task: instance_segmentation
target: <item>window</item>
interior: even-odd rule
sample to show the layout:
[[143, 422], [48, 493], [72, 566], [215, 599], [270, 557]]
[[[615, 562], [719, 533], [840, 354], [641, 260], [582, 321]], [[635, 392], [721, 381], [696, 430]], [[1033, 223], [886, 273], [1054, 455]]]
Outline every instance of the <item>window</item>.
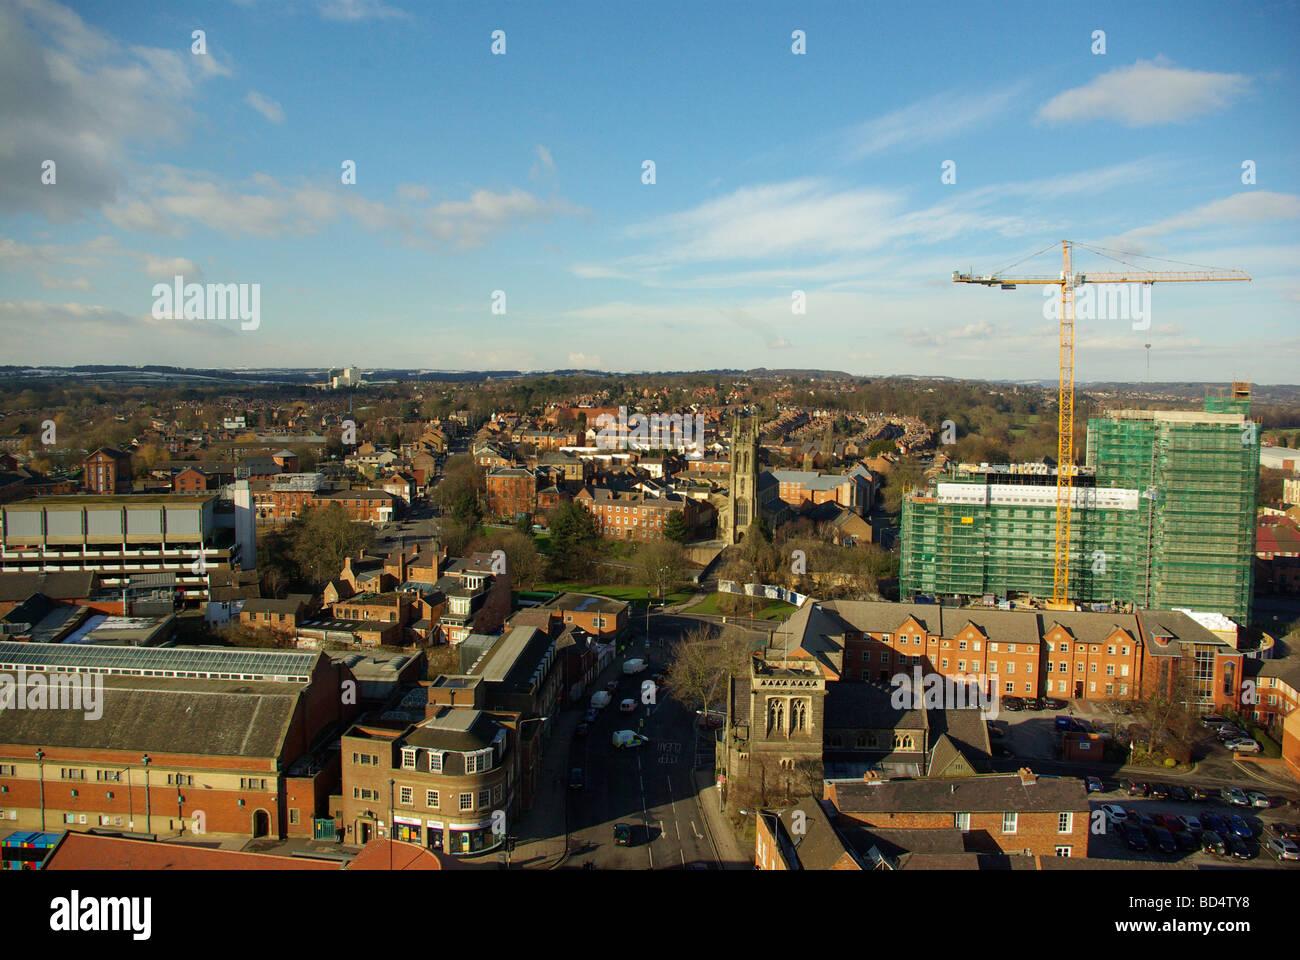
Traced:
[[1115, 655], [1116, 648], [1113, 644], [1107, 646], [1107, 653], [1112, 656]]
[[1014, 683], [1011, 681], [1007, 681], [1005, 684], [1005, 692], [1009, 694], [1014, 694]]
[[1005, 834], [1015, 834], [1017, 830], [1018, 813], [1003, 813], [1002, 824], [1002, 832]]
[[289, 824], [296, 825], [300, 823], [300, 810], [295, 808], [289, 810]]
[[998, 644], [995, 642], [990, 642], [990, 652], [998, 652]]
[[[1063, 661], [1058, 663], [1058, 672], [1063, 673], [1068, 673], [1068, 662]], [[1060, 688], [1064, 690], [1064, 687]]]
[[963, 651], [967, 649], [967, 641], [962, 640], [958, 642], [958, 649]]
[[478, 793], [478, 805], [480, 809], [485, 809], [491, 806], [491, 791], [489, 787], [488, 789], [481, 789]]
[[417, 750], [413, 747], [402, 747], [402, 768], [412, 770], [416, 769], [416, 760]]
[[947, 670], [949, 666], [949, 660], [946, 658], [942, 658], [941, 663], [941, 667], [943, 670]]
[[1064, 812], [1059, 814], [1058, 819], [1058, 833], [1071, 833], [1073, 828], [1073, 814], [1070, 812]]
[[399, 802], [404, 806], [409, 806], [413, 804], [413, 788], [409, 786], [403, 786], [399, 788]]
[[13, 765], [0, 764], [0, 776], [15, 776], [15, 766]]
[[360, 765], [370, 765], [371, 761], [371, 757], [367, 754], [360, 755]]
[[958, 660], [958, 670], [964, 673], [966, 670], [966, 660]]
[[431, 790], [426, 790], [426, 806], [436, 809], [439, 805], [439, 791], [430, 789]]
[[955, 828], [965, 832], [970, 830], [970, 813], [955, 813]]
[[463, 811], [473, 809], [473, 793], [462, 793], [459, 797], [459, 809]]
[[429, 751], [429, 767], [430, 771], [435, 773], [442, 772], [443, 754], [441, 751]]
[[61, 768], [60, 775], [62, 779], [76, 780], [80, 780], [84, 779], [84, 770], [69, 768]]
[[1014, 661], [1007, 661], [1005, 665], [1005, 674], [1011, 675], [1015, 673], [1015, 667], [1016, 665]]
[[1067, 845], [1057, 845], [1055, 848], [1055, 852], [1057, 857], [1069, 858], [1071, 855], [1071, 847]]
[[882, 651], [880, 655], [880, 662], [883, 664], [889, 664], [890, 660], [890, 656], [889, 651]]

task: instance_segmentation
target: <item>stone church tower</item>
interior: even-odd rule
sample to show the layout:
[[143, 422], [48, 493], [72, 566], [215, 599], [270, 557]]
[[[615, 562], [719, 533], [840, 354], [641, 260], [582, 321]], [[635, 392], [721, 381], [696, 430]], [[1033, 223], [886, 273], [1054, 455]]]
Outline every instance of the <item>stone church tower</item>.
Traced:
[[731, 428], [731, 457], [729, 475], [728, 500], [719, 537], [732, 545], [740, 541], [750, 525], [759, 518], [758, 485], [758, 419], [753, 417], [733, 418]]

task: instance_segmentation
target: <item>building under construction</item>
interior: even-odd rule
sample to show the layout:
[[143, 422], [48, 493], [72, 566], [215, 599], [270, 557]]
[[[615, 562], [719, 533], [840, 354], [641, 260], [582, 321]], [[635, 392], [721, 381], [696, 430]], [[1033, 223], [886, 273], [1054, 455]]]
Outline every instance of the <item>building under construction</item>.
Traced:
[[[1249, 385], [1235, 383], [1231, 397], [1206, 397], [1204, 411], [1119, 411], [1088, 421], [1086, 465], [1075, 474], [1071, 508], [1069, 599], [1077, 603], [1149, 608], [1187, 607], [1248, 621], [1252, 592], [1259, 440], [1249, 413]], [[942, 475], [927, 489], [903, 497], [900, 590], [903, 600], [920, 595], [1042, 600], [1052, 598], [1056, 525], [1055, 477], [1008, 473], [995, 469]]]

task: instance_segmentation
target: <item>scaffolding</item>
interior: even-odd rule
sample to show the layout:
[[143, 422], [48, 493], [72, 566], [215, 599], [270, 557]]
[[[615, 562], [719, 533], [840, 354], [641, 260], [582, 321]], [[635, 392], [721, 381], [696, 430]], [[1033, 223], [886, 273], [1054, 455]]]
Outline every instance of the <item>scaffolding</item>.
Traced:
[[[1249, 400], [1235, 389], [1233, 398], [1206, 398], [1206, 414], [1127, 411], [1089, 421], [1085, 463], [1095, 471], [1097, 488], [1124, 491], [1136, 509], [1080, 508], [1070, 530], [1071, 600], [1084, 603], [1162, 608], [1183, 607], [1220, 613], [1248, 623], [1253, 586], [1259, 442], [1247, 416]], [[900, 590], [904, 599], [918, 595], [1046, 599], [1052, 597], [1055, 537], [1055, 507], [1030, 503], [953, 503], [928, 492], [904, 497], [900, 546]]]

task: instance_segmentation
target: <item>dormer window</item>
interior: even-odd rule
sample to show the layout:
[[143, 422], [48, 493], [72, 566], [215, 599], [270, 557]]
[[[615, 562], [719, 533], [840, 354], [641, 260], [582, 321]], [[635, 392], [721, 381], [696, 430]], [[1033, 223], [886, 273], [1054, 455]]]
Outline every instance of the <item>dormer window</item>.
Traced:
[[417, 750], [415, 747], [408, 747], [404, 746], [402, 749], [402, 769], [416, 770]]

